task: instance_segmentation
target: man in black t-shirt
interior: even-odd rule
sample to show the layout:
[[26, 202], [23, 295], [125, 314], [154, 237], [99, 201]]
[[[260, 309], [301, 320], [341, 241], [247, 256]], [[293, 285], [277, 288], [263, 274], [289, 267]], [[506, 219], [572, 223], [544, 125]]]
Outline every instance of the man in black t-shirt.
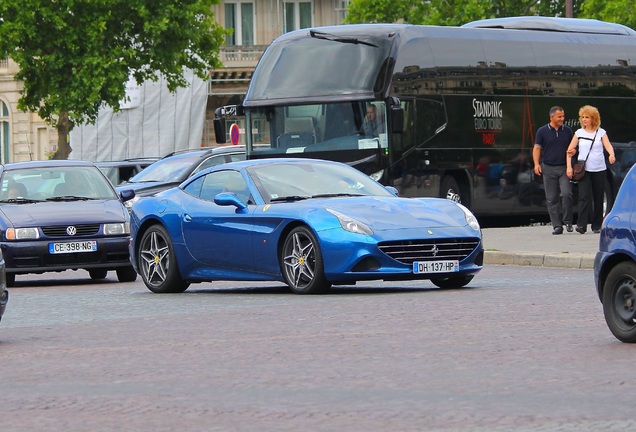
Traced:
[[572, 129], [564, 124], [564, 109], [559, 106], [554, 106], [549, 110], [550, 122], [537, 130], [533, 152], [534, 170], [535, 174], [543, 176], [547, 207], [549, 213], [554, 235], [562, 234], [564, 223], [568, 232], [573, 232], [572, 222], [573, 218], [572, 205], [572, 185], [566, 173], [566, 152], [573, 135]]

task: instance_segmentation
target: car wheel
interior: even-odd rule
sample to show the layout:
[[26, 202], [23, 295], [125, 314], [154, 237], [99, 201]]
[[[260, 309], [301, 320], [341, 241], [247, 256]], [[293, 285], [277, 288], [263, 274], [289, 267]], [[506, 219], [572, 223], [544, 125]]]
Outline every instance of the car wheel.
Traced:
[[301, 294], [318, 294], [327, 290], [332, 285], [325, 279], [322, 256], [318, 242], [313, 233], [306, 226], [300, 226], [292, 230], [286, 238], [281, 253], [282, 272], [286, 282], [294, 293]]
[[454, 177], [450, 176], [445, 176], [442, 181], [441, 192], [441, 197], [448, 199], [457, 203], [462, 203], [461, 191], [457, 182]]
[[116, 271], [117, 277], [119, 282], [133, 282], [135, 281], [137, 277], [137, 273], [136, 272], [132, 266], [129, 266], [125, 267], [117, 268]]
[[178, 269], [173, 246], [168, 233], [161, 225], [154, 225], [144, 233], [139, 247], [138, 258], [140, 273], [145, 284], [153, 293], [179, 293], [184, 291], [188, 288], [189, 284], [182, 279]]
[[431, 279], [431, 282], [435, 285], [440, 288], [460, 288], [465, 286], [472, 281], [475, 275], [470, 275], [468, 276], [453, 276], [445, 278]]
[[90, 278], [94, 280], [97, 280], [106, 278], [108, 270], [106, 269], [90, 269], [89, 272]]
[[613, 335], [620, 341], [628, 343], [636, 343], [636, 264], [632, 262], [622, 262], [617, 265], [610, 271], [606, 280], [603, 295], [603, 310], [605, 319], [608, 326]]
[[15, 277], [16, 277], [15, 273], [6, 273], [5, 278], [5, 282], [7, 287], [13, 287], [15, 284]]

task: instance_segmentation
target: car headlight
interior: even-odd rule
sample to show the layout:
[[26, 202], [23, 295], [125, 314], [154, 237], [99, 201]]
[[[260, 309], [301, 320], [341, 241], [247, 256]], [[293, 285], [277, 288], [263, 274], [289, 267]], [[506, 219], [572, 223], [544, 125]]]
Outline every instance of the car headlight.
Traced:
[[39, 238], [39, 232], [38, 228], [8, 228], [5, 233], [7, 240], [31, 240]]
[[104, 225], [104, 235], [122, 235], [130, 233], [130, 227], [129, 223], [109, 223]]
[[365, 234], [370, 235], [374, 233], [368, 226], [361, 222], [356, 220], [349, 216], [343, 214], [335, 210], [327, 208], [326, 210], [332, 214], [337, 217], [343, 229], [349, 232], [360, 234]]
[[472, 213], [471, 211], [461, 204], [457, 203], [456, 203], [462, 210], [463, 211], [465, 215], [466, 221], [470, 227], [477, 231], [481, 230], [480, 229], [480, 226], [476, 218]]

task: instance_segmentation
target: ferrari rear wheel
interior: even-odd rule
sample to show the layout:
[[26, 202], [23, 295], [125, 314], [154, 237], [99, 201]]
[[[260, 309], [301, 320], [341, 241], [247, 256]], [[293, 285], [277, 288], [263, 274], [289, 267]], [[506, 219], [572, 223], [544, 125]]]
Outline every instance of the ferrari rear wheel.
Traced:
[[445, 278], [435, 279], [431, 279], [431, 282], [438, 287], [446, 289], [451, 288], [460, 288], [465, 286], [472, 281], [475, 275], [469, 275], [467, 276], [452, 276]]
[[138, 263], [142, 278], [148, 289], [155, 293], [180, 293], [188, 289], [189, 283], [182, 279], [177, 264], [173, 245], [170, 239], [168, 232], [160, 225], [152, 225], [142, 236], [138, 253]]
[[606, 280], [602, 298], [604, 315], [608, 327], [614, 336], [619, 340], [626, 343], [636, 343], [636, 264], [629, 262], [622, 262], [615, 266], [609, 273]]
[[286, 238], [283, 246], [281, 255], [282, 271], [286, 282], [294, 293], [301, 294], [317, 294], [322, 293], [329, 289], [331, 285], [326, 279], [324, 272], [324, 267], [321, 253], [318, 242], [316, 238], [310, 229], [304, 226], [299, 226], [291, 231]]

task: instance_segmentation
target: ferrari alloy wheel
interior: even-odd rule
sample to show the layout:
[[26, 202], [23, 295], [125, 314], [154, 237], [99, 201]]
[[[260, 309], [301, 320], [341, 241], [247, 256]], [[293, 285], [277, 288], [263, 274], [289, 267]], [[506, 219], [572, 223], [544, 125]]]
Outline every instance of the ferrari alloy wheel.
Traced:
[[138, 263], [143, 281], [152, 292], [159, 293], [179, 293], [184, 291], [188, 288], [189, 284], [181, 278], [177, 265], [173, 246], [168, 233], [161, 225], [153, 225], [144, 233], [140, 243], [138, 254]]
[[431, 278], [431, 282], [438, 287], [446, 289], [453, 288], [460, 288], [466, 286], [474, 277], [474, 275], [469, 275], [467, 276], [451, 276], [446, 278], [432, 279]]
[[609, 273], [606, 280], [602, 298], [604, 315], [607, 324], [611, 332], [618, 340], [628, 343], [636, 343], [636, 265], [632, 262], [622, 262], [614, 267]]
[[301, 294], [318, 294], [327, 290], [331, 284], [325, 279], [322, 256], [318, 242], [313, 233], [306, 226], [299, 226], [291, 231], [285, 240], [282, 250], [281, 259], [283, 276], [286, 282], [294, 293]]

